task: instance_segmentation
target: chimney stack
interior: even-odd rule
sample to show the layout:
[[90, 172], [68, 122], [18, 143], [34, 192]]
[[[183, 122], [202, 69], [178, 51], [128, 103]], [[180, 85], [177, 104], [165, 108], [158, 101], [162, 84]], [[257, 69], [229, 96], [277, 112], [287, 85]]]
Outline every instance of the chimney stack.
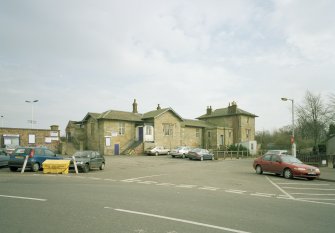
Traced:
[[212, 106], [207, 106], [207, 110], [206, 113], [207, 115], [211, 115], [212, 113]]
[[136, 100], [135, 98], [134, 101], [132, 105], [133, 105], [133, 111], [131, 112], [135, 113], [138, 113]]
[[160, 104], [158, 104], [157, 109], [158, 110], [160, 110], [161, 109]]

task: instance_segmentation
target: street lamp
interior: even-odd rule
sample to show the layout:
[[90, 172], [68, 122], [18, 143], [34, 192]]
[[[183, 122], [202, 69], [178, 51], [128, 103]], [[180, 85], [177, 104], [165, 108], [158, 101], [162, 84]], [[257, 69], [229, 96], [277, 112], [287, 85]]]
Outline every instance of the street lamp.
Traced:
[[291, 139], [292, 149], [292, 154], [295, 158], [296, 156], [296, 151], [295, 136], [294, 132], [295, 128], [294, 121], [294, 101], [293, 99], [285, 98], [284, 97], [280, 99], [283, 101], [291, 101], [292, 105], [292, 135]]
[[39, 101], [37, 100], [33, 100], [29, 101], [27, 100], [24, 102], [31, 103], [31, 110], [32, 114], [31, 119], [31, 129], [33, 129], [34, 120], [33, 119], [33, 103], [35, 103]]
[[1, 117], [1, 127], [3, 128], [4, 127], [3, 120], [4, 116], [2, 114]]

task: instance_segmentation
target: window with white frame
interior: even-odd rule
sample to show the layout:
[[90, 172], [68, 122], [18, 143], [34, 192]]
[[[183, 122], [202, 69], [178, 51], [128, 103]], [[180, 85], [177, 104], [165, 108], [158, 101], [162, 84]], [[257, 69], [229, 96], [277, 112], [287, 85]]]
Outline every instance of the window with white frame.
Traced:
[[118, 131], [119, 135], [124, 135], [125, 133], [125, 123], [123, 122], [119, 122], [119, 133]]
[[144, 128], [146, 128], [145, 133], [147, 135], [152, 135], [152, 126], [148, 126], [148, 125]]

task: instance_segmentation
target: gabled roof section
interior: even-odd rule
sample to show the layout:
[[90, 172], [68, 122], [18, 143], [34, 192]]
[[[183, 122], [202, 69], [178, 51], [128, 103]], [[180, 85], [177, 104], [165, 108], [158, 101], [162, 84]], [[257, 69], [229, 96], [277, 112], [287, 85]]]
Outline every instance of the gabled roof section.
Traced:
[[215, 127], [215, 125], [207, 122], [206, 121], [198, 120], [188, 119], [184, 119], [183, 123], [182, 121], [182, 126], [199, 127], [204, 128], [208, 128]]
[[175, 115], [181, 120], [182, 120], [184, 119], [171, 108], [163, 108], [165, 109], [160, 109], [148, 112], [143, 114], [142, 119], [145, 119], [156, 118], [160, 116], [169, 111], [170, 111]]
[[114, 110], [110, 110], [98, 115], [100, 116], [96, 119], [101, 119], [118, 120], [128, 121], [137, 122], [141, 122], [142, 115], [137, 113], [121, 111]]
[[198, 119], [204, 119], [218, 117], [229, 116], [240, 115], [244, 115], [252, 117], [258, 117], [257, 115], [253, 114], [238, 108], [236, 108], [236, 111], [231, 111], [229, 107], [225, 108], [223, 108], [217, 109], [213, 112], [209, 114], [205, 114], [197, 118]]

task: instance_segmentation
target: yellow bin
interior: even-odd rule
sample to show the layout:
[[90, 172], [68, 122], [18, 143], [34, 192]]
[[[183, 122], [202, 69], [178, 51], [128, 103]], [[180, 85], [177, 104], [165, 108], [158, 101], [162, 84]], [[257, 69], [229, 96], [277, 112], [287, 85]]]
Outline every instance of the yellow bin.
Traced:
[[46, 173], [57, 174], [61, 173], [62, 174], [68, 174], [70, 162], [70, 160], [45, 160], [42, 165], [43, 169], [43, 173], [46, 174]]

